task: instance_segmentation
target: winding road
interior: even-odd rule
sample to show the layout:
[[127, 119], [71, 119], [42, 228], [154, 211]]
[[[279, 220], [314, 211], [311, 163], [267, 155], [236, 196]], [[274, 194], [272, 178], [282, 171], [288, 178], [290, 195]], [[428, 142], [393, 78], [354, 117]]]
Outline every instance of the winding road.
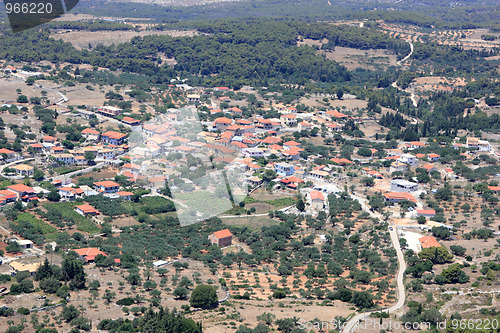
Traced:
[[399, 65], [402, 65], [402, 63], [409, 59], [413, 53], [414, 51], [414, 46], [412, 42], [410, 41], [406, 41], [409, 43], [410, 47], [410, 53], [402, 59], [396, 63]]
[[[391, 226], [389, 231], [393, 247], [396, 250], [399, 268], [396, 279], [397, 287], [397, 302], [390, 307], [380, 311], [383, 312], [392, 313], [400, 309], [404, 305], [405, 301], [404, 273], [406, 269], [406, 264], [404, 260], [404, 256], [399, 243], [396, 229]], [[348, 320], [341, 332], [344, 333], [350, 333], [355, 332], [360, 325], [361, 321], [375, 311], [369, 311], [357, 314]], [[381, 219], [383, 217], [374, 212], [370, 211], [364, 201], [359, 197], [351, 193], [351, 197], [358, 200], [361, 204], [362, 208], [366, 211], [373, 217]]]

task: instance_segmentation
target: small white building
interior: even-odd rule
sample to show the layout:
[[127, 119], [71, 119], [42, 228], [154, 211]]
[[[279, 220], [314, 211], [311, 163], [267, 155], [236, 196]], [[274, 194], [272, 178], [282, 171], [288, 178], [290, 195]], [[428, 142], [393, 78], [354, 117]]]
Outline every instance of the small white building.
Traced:
[[258, 148], [246, 148], [242, 149], [242, 153], [246, 156], [244, 157], [250, 157], [254, 158], [255, 157], [259, 157], [263, 156], [264, 153], [263, 150], [262, 150]]
[[416, 166], [418, 161], [418, 160], [416, 157], [416, 156], [409, 154], [402, 154], [398, 160], [399, 161], [408, 165], [412, 166]]
[[412, 192], [417, 191], [418, 187], [418, 184], [413, 182], [408, 181], [401, 179], [393, 179], [395, 180], [391, 180], [391, 191], [394, 192]]

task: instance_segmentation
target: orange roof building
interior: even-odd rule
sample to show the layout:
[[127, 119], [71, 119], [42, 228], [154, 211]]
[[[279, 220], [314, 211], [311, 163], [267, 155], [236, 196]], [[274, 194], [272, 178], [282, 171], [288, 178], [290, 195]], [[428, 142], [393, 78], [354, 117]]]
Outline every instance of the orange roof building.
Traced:
[[76, 252], [79, 256], [81, 260], [82, 259], [86, 262], [92, 262], [94, 261], [96, 256], [100, 254], [104, 256], [107, 256], [107, 254], [103, 252], [98, 248], [92, 248], [88, 247], [90, 248], [73, 249], [72, 251]]
[[114, 193], [118, 192], [120, 185], [117, 183], [113, 181], [101, 181], [97, 182], [94, 182], [93, 184], [98, 192], [103, 193]]
[[84, 204], [76, 206], [75, 207], [75, 211], [80, 214], [84, 216], [93, 215], [99, 215], [100, 213], [95, 208], [88, 204]]
[[333, 111], [327, 111], [326, 114], [332, 116], [334, 118], [340, 118], [340, 119], [348, 117], [348, 116], [336, 110], [331, 110]]
[[232, 243], [232, 238], [233, 236], [229, 229], [225, 229], [223, 230], [217, 231], [212, 234], [208, 237], [212, 244], [218, 245], [220, 247], [226, 247], [231, 245]]
[[389, 192], [384, 194], [384, 198], [388, 201], [395, 202], [400, 202], [398, 201], [406, 200], [411, 201], [416, 203], [417, 201], [413, 195], [409, 193], [405, 192]]
[[435, 238], [431, 236], [425, 236], [420, 238], [419, 239], [420, 244], [422, 248], [422, 249], [427, 248], [437, 247], [441, 247], [441, 246]]

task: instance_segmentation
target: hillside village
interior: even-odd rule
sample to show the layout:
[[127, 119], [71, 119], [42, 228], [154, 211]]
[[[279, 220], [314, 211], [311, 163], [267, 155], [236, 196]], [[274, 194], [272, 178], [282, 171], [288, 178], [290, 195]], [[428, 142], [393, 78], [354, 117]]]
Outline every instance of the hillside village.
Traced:
[[[491, 240], [500, 239], [498, 199], [500, 177], [498, 140], [485, 140], [476, 133], [460, 131], [454, 140], [396, 140], [391, 138], [391, 128], [380, 125], [382, 119], [399, 114], [385, 107], [382, 113], [373, 112], [355, 96], [345, 93], [300, 96], [283, 102], [279, 93], [266, 94], [246, 86], [237, 91], [226, 87], [202, 88], [174, 82], [163, 91], [150, 91], [148, 101], [168, 97], [170, 107], [156, 110], [143, 100], [119, 92], [133, 91], [133, 87], [110, 88], [102, 105], [74, 105], [66, 96], [55, 102], [41, 95], [28, 97], [19, 92], [15, 100], [1, 100], [2, 131], [0, 135], [1, 175], [0, 205], [5, 215], [0, 242], [2, 273], [14, 275], [24, 271], [34, 276], [44, 262], [40, 257], [56, 252], [75, 251], [88, 272], [123, 264], [123, 243], [109, 242], [119, 250], [102, 252], [108, 239], [155, 226], [155, 221], [176, 211], [180, 215], [186, 213], [194, 222], [217, 216], [224, 217], [267, 216], [272, 225], [292, 219], [300, 226], [296, 239], [312, 239], [310, 245], [320, 249], [331, 242], [336, 231], [351, 237], [365, 231], [366, 226], [396, 230], [401, 248], [417, 254], [429, 248], [467, 248], [468, 258], [459, 250], [450, 262], [477, 266], [489, 260], [485, 253], [499, 246]], [[199, 253], [210, 253], [213, 243], [228, 257], [237, 251], [253, 253], [242, 226], [215, 224]], [[255, 274], [252, 281], [257, 285], [269, 272], [286, 277], [270, 281], [253, 299], [282, 298], [280, 293], [293, 283], [295, 287], [287, 291], [288, 296], [311, 298], [301, 287], [307, 282], [279, 272], [281, 266], [269, 267]], [[203, 177], [216, 170], [238, 170], [239, 186], [244, 189], [238, 200], [219, 194], [221, 180], [206, 181]], [[17, 69], [10, 64], [4, 67], [2, 80], [20, 82], [31, 90], [30, 78], [42, 75]], [[178, 249], [149, 255], [156, 270], [186, 258]], [[226, 294], [249, 299], [233, 274], [240, 275], [232, 260], [222, 275], [233, 288]], [[395, 268], [388, 276], [388, 289], [381, 288], [374, 303], [383, 307], [395, 300]], [[335, 288], [338, 278], [316, 282], [311, 287]], [[339, 200], [350, 202], [360, 209], [338, 212]], [[474, 244], [480, 240], [488, 243], [482, 253], [473, 254]], [[267, 196], [278, 205], [266, 204], [259, 198]], [[299, 264], [294, 270], [305, 273], [308, 268]], [[207, 205], [218, 208], [206, 213]], [[381, 255], [389, 262], [391, 255], [386, 253]], [[363, 241], [370, 244], [374, 241], [367, 236]], [[201, 274], [211, 276], [208, 272], [199, 267]], [[355, 290], [371, 291], [367, 286]], [[41, 85], [33, 91], [42, 93]], [[119, 102], [129, 102], [124, 109]], [[441, 267], [434, 273], [440, 277]], [[387, 233], [385, 243], [391, 244]], [[182, 301], [168, 304], [188, 304]]]

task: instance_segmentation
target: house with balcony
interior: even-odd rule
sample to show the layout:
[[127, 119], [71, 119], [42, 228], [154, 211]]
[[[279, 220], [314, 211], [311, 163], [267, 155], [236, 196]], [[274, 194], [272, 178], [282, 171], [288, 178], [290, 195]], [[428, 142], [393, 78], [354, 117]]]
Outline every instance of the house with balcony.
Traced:
[[53, 154], [52, 156], [54, 160], [60, 163], [67, 164], [75, 164], [76, 162], [75, 157], [73, 154], [67, 153], [59, 153], [57, 154]]
[[94, 182], [93, 184], [95, 189], [100, 193], [106, 194], [109, 193], [115, 193], [119, 191], [119, 188], [121, 186], [117, 183], [113, 181], [100, 181], [98, 182]]
[[107, 131], [101, 135], [101, 141], [105, 143], [116, 145], [120, 145], [124, 143], [125, 143], [127, 135], [119, 132], [113, 131]]
[[403, 154], [399, 157], [398, 161], [399, 161], [408, 165], [412, 166], [416, 166], [418, 161], [417, 157], [413, 155], [409, 154]]
[[119, 115], [123, 112], [123, 109], [111, 106], [102, 106], [102, 107], [98, 109], [98, 112], [104, 115], [112, 117], [115, 117]]
[[295, 166], [288, 163], [282, 162], [279, 163], [276, 163], [274, 166], [274, 170], [277, 174], [281, 176], [286, 177], [293, 175], [295, 171]]

